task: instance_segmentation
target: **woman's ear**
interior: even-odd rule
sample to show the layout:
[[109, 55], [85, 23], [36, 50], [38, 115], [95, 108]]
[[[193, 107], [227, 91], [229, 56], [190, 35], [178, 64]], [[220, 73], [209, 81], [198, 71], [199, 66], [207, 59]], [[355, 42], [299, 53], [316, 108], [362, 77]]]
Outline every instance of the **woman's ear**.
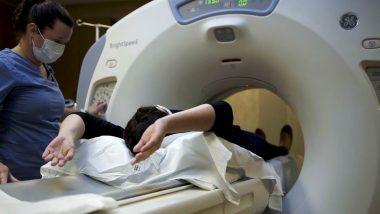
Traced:
[[26, 27], [26, 34], [28, 35], [32, 35], [40, 33], [38, 32], [38, 28], [36, 24], [32, 22], [30, 23], [28, 23]]

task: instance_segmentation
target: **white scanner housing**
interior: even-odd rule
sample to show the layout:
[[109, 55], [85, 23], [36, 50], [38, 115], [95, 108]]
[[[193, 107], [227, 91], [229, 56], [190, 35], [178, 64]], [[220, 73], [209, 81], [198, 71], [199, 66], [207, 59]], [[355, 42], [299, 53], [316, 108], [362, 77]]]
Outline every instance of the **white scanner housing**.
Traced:
[[263, 0], [259, 11], [216, 9], [194, 17], [184, 13], [191, 12], [193, 1], [177, 0], [155, 0], [131, 13], [112, 26], [87, 55], [82, 68], [81, 83], [87, 78], [88, 83], [80, 85], [78, 96], [79, 105], [89, 106], [93, 101], [103, 99], [109, 103], [106, 115], [108, 120], [124, 127], [137, 108], [143, 105], [159, 104], [178, 109], [191, 107], [213, 99], [222, 98], [231, 93], [248, 88], [265, 88], [282, 98], [293, 110], [301, 125], [305, 143], [305, 156], [302, 170], [296, 183], [284, 199], [284, 213], [376, 213], [380, 208], [380, 119], [379, 105], [380, 85], [380, 26], [380, 2], [375, 0], [343, 0], [327, 1]]

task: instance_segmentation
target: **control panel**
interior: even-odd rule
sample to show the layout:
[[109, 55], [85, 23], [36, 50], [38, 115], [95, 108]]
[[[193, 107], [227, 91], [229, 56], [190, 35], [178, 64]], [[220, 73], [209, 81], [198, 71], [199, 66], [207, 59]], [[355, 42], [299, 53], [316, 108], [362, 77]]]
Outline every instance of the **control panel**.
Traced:
[[169, 0], [170, 5], [174, 15], [177, 20], [179, 24], [188, 24], [204, 18], [217, 15], [230, 14], [248, 14], [253, 15], [264, 16], [270, 14], [274, 9], [278, 2], [278, 0]]
[[96, 103], [102, 101], [106, 101], [108, 104], [115, 86], [116, 85], [116, 81], [112, 80], [107, 82], [101, 83], [97, 85], [96, 86], [92, 97], [91, 104]]

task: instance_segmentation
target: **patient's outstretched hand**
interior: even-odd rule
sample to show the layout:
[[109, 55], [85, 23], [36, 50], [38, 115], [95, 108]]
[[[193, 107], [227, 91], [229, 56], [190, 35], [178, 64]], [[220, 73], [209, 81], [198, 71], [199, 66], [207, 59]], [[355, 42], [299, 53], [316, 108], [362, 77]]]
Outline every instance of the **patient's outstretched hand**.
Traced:
[[56, 138], [51, 141], [45, 150], [42, 156], [42, 158], [46, 161], [51, 161], [51, 165], [53, 166], [57, 165], [61, 167], [65, 165], [67, 161], [71, 160], [73, 158], [74, 154], [74, 142], [71, 140], [62, 136], [57, 136]]
[[134, 164], [144, 160], [147, 158], [159, 148], [160, 148], [162, 142], [166, 134], [164, 121], [158, 120], [156, 122], [151, 125], [146, 129], [137, 145], [133, 148], [133, 151], [137, 153], [135, 157], [132, 160], [132, 164]]

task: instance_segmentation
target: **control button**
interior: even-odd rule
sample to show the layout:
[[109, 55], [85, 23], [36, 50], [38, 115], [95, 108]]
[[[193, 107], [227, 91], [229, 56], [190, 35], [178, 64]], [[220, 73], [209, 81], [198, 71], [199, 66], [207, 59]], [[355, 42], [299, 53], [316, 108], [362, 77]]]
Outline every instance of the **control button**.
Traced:
[[107, 60], [106, 63], [106, 67], [111, 68], [115, 68], [117, 65], [117, 60], [115, 59], [109, 59], [111, 60]]
[[235, 35], [234, 30], [230, 27], [219, 27], [221, 28], [216, 28], [214, 31], [215, 38], [220, 42], [230, 42], [235, 40]]
[[380, 38], [370, 38], [372, 39], [367, 39], [363, 40], [362, 44], [363, 48], [368, 49], [376, 49], [380, 48]]

